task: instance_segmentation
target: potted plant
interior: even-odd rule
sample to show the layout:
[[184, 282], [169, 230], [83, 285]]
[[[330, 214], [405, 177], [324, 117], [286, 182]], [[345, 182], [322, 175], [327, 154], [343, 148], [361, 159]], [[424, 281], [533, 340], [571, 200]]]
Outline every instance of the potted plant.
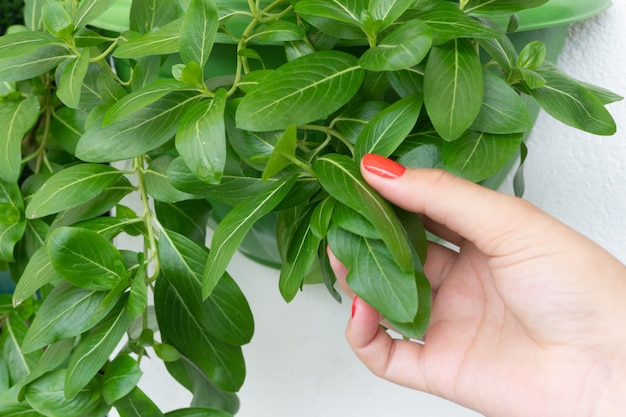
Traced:
[[[333, 2], [324, 0], [227, 2], [212, 0], [127, 4], [128, 21], [117, 26], [91, 25], [110, 8], [126, 4], [115, 0], [27, 1], [26, 25], [0, 38], [0, 101], [2, 153], [0, 168], [0, 256], [17, 282], [11, 305], [1, 304], [0, 409], [3, 415], [100, 416], [115, 408], [123, 416], [164, 415], [136, 385], [141, 377], [140, 362], [154, 350], [175, 380], [195, 394], [191, 407], [165, 414], [169, 416], [228, 416], [236, 413], [245, 367], [241, 346], [250, 341], [254, 327], [251, 310], [236, 281], [225, 272], [229, 261], [256, 225], [272, 229], [268, 245], [275, 248], [282, 268], [278, 288], [287, 302], [303, 287], [306, 276], [320, 276], [333, 296], [339, 298], [325, 255], [327, 244], [351, 268], [351, 286], [406, 337], [420, 337], [428, 325], [430, 292], [421, 268], [425, 257], [426, 237], [418, 218], [388, 205], [365, 184], [358, 174], [358, 160], [366, 153], [384, 154], [412, 166], [442, 167], [479, 183], [498, 175], [524, 150], [523, 137], [533, 124], [523, 96], [531, 97], [550, 114], [570, 125], [602, 136], [615, 133], [615, 123], [604, 106], [621, 98], [604, 89], [572, 79], [545, 60], [546, 46], [537, 41], [516, 48], [507, 32], [518, 27], [517, 14], [547, 1], [422, 0]], [[142, 251], [125, 250], [118, 236], [135, 236], [143, 243]], [[389, 280], [369, 280], [366, 271], [387, 276]], [[124, 198], [134, 195], [140, 208], [132, 209]], [[207, 240], [209, 222], [216, 230]]]

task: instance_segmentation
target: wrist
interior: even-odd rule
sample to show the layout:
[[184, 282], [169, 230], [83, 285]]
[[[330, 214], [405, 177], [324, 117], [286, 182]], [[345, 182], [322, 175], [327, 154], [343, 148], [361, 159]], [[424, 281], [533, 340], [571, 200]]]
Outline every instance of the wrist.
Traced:
[[592, 417], [614, 417], [626, 415], [626, 346], [622, 351], [620, 355], [613, 360], [599, 364], [597, 375], [599, 378], [595, 378], [594, 387], [590, 392], [598, 393], [589, 397], [592, 413], [588, 414]]

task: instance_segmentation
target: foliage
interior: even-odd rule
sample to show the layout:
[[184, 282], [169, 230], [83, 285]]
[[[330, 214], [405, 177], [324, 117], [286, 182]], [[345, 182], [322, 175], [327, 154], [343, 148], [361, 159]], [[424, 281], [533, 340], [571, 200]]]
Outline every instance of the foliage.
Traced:
[[[532, 98], [556, 119], [598, 135], [613, 135], [616, 125], [604, 105], [621, 98], [605, 90], [572, 79], [545, 60], [545, 46], [536, 41], [517, 51], [504, 31], [488, 18], [511, 18], [519, 10], [540, 5], [546, 0], [374, 0], [291, 0], [233, 2], [214, 0], [132, 1], [129, 30], [117, 34], [91, 24], [117, 0], [27, 0], [24, 25], [0, 38], [0, 261], [18, 281], [12, 304], [0, 299], [0, 415], [103, 416], [114, 406], [122, 416], [164, 415], [138, 387], [141, 361], [152, 351], [165, 363], [172, 377], [194, 394], [192, 407], [165, 414], [171, 416], [228, 416], [238, 411], [237, 393], [246, 377], [242, 346], [251, 340], [255, 324], [246, 297], [225, 270], [233, 254], [258, 222], [273, 218], [282, 265], [278, 287], [285, 300], [292, 300], [314, 270], [337, 298], [325, 250], [327, 244], [350, 267], [349, 284], [407, 337], [421, 337], [427, 328], [431, 295], [422, 268], [427, 240], [418, 218], [389, 205], [361, 179], [358, 162], [364, 154], [376, 153], [397, 159], [410, 166], [441, 167], [478, 183], [500, 171], [525, 148], [522, 137], [533, 126], [522, 95]], [[138, 236], [144, 248], [136, 253], [119, 247], [117, 237]], [[219, 222], [209, 245], [205, 244], [209, 218]], [[124, 204], [130, 194], [143, 205], [138, 212]]]

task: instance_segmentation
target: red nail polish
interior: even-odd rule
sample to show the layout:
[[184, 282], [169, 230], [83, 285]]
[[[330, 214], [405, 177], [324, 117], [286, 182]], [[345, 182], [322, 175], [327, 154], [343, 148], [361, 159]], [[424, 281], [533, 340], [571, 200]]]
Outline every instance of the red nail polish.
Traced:
[[356, 311], [356, 304], [358, 297], [355, 296], [352, 302], [351, 316], [353, 319]]
[[387, 158], [373, 154], [366, 154], [362, 159], [363, 166], [366, 170], [383, 178], [392, 179], [396, 179], [402, 176], [407, 168]]

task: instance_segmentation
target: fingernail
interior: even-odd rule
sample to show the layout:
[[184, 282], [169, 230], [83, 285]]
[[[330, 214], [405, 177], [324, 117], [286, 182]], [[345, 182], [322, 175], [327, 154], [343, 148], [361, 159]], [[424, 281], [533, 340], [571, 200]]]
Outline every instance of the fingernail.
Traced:
[[353, 319], [356, 311], [356, 303], [358, 298], [356, 295], [353, 299], [352, 303], [351, 316]]
[[396, 162], [381, 156], [373, 154], [366, 154], [362, 159], [363, 166], [366, 170], [383, 178], [392, 179], [396, 179], [402, 176], [405, 172], [406, 168]]

